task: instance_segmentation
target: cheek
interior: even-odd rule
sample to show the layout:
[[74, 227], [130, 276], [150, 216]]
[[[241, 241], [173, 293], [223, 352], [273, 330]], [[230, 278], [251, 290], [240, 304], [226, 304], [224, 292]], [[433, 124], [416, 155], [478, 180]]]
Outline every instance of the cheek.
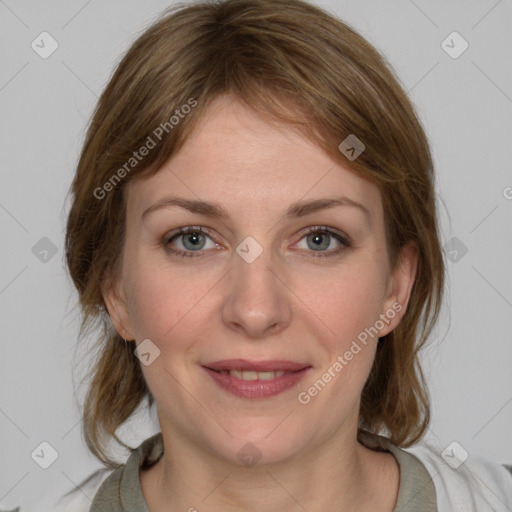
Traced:
[[132, 268], [138, 268], [129, 278], [131, 303], [130, 304], [130, 314], [137, 341], [147, 338], [152, 340], [157, 346], [165, 344], [166, 340], [173, 339], [173, 344], [183, 337], [176, 335], [185, 329], [195, 325], [199, 315], [208, 307], [208, 293], [214, 289], [215, 281], [205, 275], [204, 279], [198, 276], [193, 278], [175, 270], [171, 272], [168, 267], [160, 265], [141, 265]]
[[308, 307], [303, 309], [315, 313], [309, 313], [311, 320], [309, 330], [322, 346], [323, 355], [316, 373], [299, 387], [298, 403], [322, 412], [329, 426], [338, 425], [352, 411], [358, 410], [360, 397], [374, 360], [378, 337], [372, 329], [379, 317], [381, 307], [379, 281], [377, 274], [351, 272], [334, 278], [315, 281], [319, 285], [323, 285], [323, 292], [318, 291], [320, 287], [310, 288], [308, 293], [303, 289], [304, 302]]
[[308, 279], [308, 283], [302, 280], [297, 282], [296, 294], [306, 307], [305, 311], [309, 310], [319, 326], [323, 326], [324, 334], [329, 333], [328, 339], [332, 339], [337, 348], [341, 349], [361, 332], [374, 325], [381, 311], [383, 291], [382, 280], [378, 272], [372, 271], [370, 266], [363, 267], [355, 266], [349, 268], [348, 266], [341, 271], [316, 275], [314, 279]]

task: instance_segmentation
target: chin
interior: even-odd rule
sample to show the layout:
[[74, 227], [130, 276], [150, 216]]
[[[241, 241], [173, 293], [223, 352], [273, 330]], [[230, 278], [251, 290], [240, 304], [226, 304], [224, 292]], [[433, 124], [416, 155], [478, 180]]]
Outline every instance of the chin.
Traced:
[[210, 439], [210, 447], [220, 456], [233, 464], [249, 467], [264, 464], [274, 464], [286, 461], [296, 456], [305, 446], [304, 430], [297, 426], [291, 430], [289, 424], [287, 429], [284, 424], [289, 420], [285, 420], [282, 425], [278, 426], [282, 419], [278, 421], [274, 419], [270, 422], [268, 418], [261, 421], [254, 419], [250, 420], [251, 425], [233, 425], [227, 430], [234, 436], [225, 435], [222, 440]]

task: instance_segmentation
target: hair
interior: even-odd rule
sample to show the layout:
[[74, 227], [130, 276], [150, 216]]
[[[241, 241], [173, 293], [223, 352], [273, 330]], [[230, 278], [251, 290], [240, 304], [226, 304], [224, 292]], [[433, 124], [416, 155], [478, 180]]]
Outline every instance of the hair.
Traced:
[[[148, 408], [155, 402], [141, 370], [140, 362], [112, 326], [100, 285], [101, 281], [118, 279], [126, 223], [124, 189], [129, 182], [152, 176], [181, 148], [212, 101], [221, 94], [230, 94], [258, 113], [296, 128], [336, 161], [378, 186], [382, 196], [389, 258], [392, 268], [399, 263], [400, 248], [412, 241], [418, 248], [418, 266], [408, 306], [398, 326], [378, 343], [374, 362], [361, 396], [358, 436], [364, 431], [379, 433], [385, 430], [394, 445], [408, 447], [421, 439], [430, 421], [429, 395], [418, 356], [439, 316], [443, 294], [445, 268], [438, 234], [433, 165], [427, 138], [411, 102], [387, 60], [355, 30], [326, 11], [300, 0], [228, 0], [195, 2], [170, 8], [139, 36], [121, 60], [99, 100], [90, 123], [70, 191], [72, 198], [65, 234], [66, 265], [78, 293], [82, 316], [79, 338], [91, 327], [95, 333], [95, 356], [83, 409], [83, 433], [88, 449], [108, 468], [119, 467], [106, 450], [111, 439], [132, 450], [115, 433], [147, 399]], [[353, 133], [366, 147], [357, 159], [349, 160], [339, 149], [340, 142]], [[133, 154], [151, 141], [155, 144], [140, 161]]]

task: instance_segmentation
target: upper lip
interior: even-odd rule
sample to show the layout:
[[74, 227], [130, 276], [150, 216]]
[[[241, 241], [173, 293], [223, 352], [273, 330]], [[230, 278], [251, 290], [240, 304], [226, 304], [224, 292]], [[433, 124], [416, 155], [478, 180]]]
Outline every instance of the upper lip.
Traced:
[[203, 364], [202, 366], [218, 371], [222, 370], [253, 371], [259, 372], [270, 371], [297, 371], [308, 367], [311, 365], [297, 362], [282, 360], [274, 360], [252, 361], [241, 359], [230, 359], [228, 360], [222, 360]]

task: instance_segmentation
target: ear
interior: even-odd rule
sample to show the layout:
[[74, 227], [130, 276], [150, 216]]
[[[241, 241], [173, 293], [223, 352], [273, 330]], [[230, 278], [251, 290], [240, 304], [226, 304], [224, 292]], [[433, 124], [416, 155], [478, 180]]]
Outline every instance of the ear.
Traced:
[[106, 277], [101, 280], [100, 285], [103, 297], [105, 303], [112, 323], [115, 329], [121, 337], [127, 340], [133, 340], [135, 337], [131, 324], [129, 310], [125, 297], [124, 290], [118, 281], [114, 281], [111, 277]]
[[384, 328], [379, 330], [379, 337], [383, 337], [394, 329], [400, 322], [406, 311], [413, 285], [415, 281], [418, 259], [418, 249], [415, 243], [409, 242], [401, 248], [395, 267], [391, 272], [388, 282], [387, 290], [380, 317], [384, 324]]

